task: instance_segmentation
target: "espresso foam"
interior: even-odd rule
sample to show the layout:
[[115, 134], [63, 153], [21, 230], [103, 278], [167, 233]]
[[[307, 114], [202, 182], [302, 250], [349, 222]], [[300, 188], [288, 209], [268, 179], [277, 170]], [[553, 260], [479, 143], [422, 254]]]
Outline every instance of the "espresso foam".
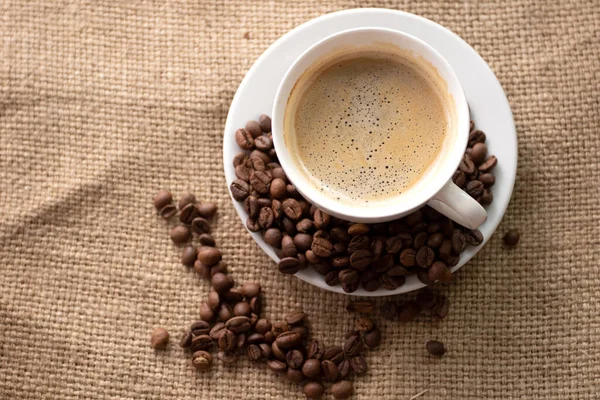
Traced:
[[361, 52], [329, 63], [301, 78], [289, 98], [284, 122], [286, 139], [297, 164], [303, 169], [315, 186], [335, 199], [347, 202], [373, 204], [400, 195], [419, 179], [439, 154], [448, 128], [448, 114], [435, 82], [409, 59], [399, 61], [398, 56], [379, 52]]

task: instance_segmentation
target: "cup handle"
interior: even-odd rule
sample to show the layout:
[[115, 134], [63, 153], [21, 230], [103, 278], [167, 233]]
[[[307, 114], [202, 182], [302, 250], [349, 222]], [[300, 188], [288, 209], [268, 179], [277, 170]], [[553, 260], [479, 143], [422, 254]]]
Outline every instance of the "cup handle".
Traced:
[[476, 229], [487, 219], [487, 211], [475, 200], [451, 181], [449, 181], [433, 198], [429, 200], [428, 205], [452, 220], [469, 229]]

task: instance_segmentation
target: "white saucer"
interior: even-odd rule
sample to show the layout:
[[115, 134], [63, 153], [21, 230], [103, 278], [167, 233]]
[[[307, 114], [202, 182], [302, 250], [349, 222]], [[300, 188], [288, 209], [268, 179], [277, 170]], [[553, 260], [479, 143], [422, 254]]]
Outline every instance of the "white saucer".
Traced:
[[[458, 36], [449, 30], [427, 19], [405, 12], [383, 9], [354, 9], [327, 14], [300, 25], [280, 38], [263, 53], [245, 76], [231, 104], [225, 128], [223, 150], [225, 175], [228, 187], [236, 177], [232, 163], [234, 155], [240, 151], [234, 139], [235, 131], [246, 124], [247, 120], [256, 120], [262, 114], [270, 115], [278, 85], [293, 61], [316, 42], [339, 31], [361, 27], [382, 27], [399, 30], [412, 35], [426, 42], [442, 54], [452, 66], [460, 80], [465, 92], [476, 127], [486, 133], [488, 150], [500, 160], [494, 171], [496, 182], [492, 189], [495, 201], [487, 207], [488, 219], [480, 228], [485, 240], [478, 248], [470, 246], [462, 253], [459, 263], [453, 268], [453, 272], [460, 268], [478, 252], [491, 236], [500, 222], [510, 200], [516, 175], [517, 161], [517, 138], [511, 110], [503, 89], [494, 74], [477, 52]], [[351, 295], [382, 296], [409, 292], [425, 286], [414, 276], [410, 276], [404, 285], [392, 291], [381, 289], [374, 292], [367, 292], [360, 288]], [[310, 268], [296, 273], [298, 278], [329, 291], [345, 293], [340, 286], [329, 287], [322, 277]], [[260, 234], [250, 232], [253, 238], [266, 253], [277, 263], [278, 259], [271, 247], [265, 243]], [[232, 199], [234, 206], [244, 225], [247, 217], [242, 204]]]

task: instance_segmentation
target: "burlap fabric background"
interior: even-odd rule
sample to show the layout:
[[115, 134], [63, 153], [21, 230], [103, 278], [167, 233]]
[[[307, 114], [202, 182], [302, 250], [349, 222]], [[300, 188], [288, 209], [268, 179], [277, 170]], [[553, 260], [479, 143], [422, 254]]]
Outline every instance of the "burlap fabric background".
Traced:
[[[451, 28], [476, 48], [497, 74], [513, 106], [519, 137], [519, 172], [512, 202], [496, 236], [445, 291], [453, 301], [449, 318], [438, 323], [425, 316], [410, 324], [382, 323], [384, 342], [379, 350], [369, 353], [370, 373], [356, 381], [357, 399], [406, 399], [428, 388], [425, 399], [597, 399], [600, 391], [600, 207], [599, 203], [600, 103], [600, 4], [596, 1], [414, 1], [244, 2], [172, 1], [3, 1], [0, 8], [0, 399], [165, 399], [302, 398], [300, 390], [261, 367], [242, 361], [229, 368], [219, 364], [208, 373], [196, 374], [177, 345], [156, 354], [148, 345], [151, 328], [161, 325], [170, 330], [177, 341], [180, 331], [198, 317], [198, 303], [206, 297], [208, 286], [179, 263], [179, 251], [169, 241], [167, 224], [157, 218], [151, 204], [152, 194], [165, 187], [177, 194], [190, 189], [201, 198], [217, 201], [220, 211], [214, 233], [237, 280], [262, 279], [269, 315], [276, 319], [296, 305], [304, 307], [312, 320], [313, 336], [337, 344], [353, 321], [342, 311], [349, 298], [320, 291], [293, 278], [280, 275], [242, 227], [230, 203], [222, 173], [221, 140], [228, 106], [245, 72], [270, 43], [296, 25], [327, 12], [359, 6], [390, 7], [417, 13]], [[423, 344], [434, 337], [444, 341], [450, 351], [440, 361], [427, 356]], [[508, 227], [518, 227], [524, 236], [517, 250], [502, 249], [501, 236]]]

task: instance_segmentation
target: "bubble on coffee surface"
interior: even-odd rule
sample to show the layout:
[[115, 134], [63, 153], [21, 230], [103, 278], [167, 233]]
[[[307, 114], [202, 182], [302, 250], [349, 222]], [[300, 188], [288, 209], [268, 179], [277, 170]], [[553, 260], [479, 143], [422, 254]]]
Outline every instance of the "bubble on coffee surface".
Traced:
[[320, 189], [339, 200], [369, 203], [383, 201], [400, 194], [415, 182], [435, 159], [442, 145], [448, 124], [445, 109], [434, 85], [410, 64], [384, 58], [361, 56], [336, 63], [320, 71], [311, 84], [302, 93], [297, 105], [294, 121], [296, 150], [303, 167]]

